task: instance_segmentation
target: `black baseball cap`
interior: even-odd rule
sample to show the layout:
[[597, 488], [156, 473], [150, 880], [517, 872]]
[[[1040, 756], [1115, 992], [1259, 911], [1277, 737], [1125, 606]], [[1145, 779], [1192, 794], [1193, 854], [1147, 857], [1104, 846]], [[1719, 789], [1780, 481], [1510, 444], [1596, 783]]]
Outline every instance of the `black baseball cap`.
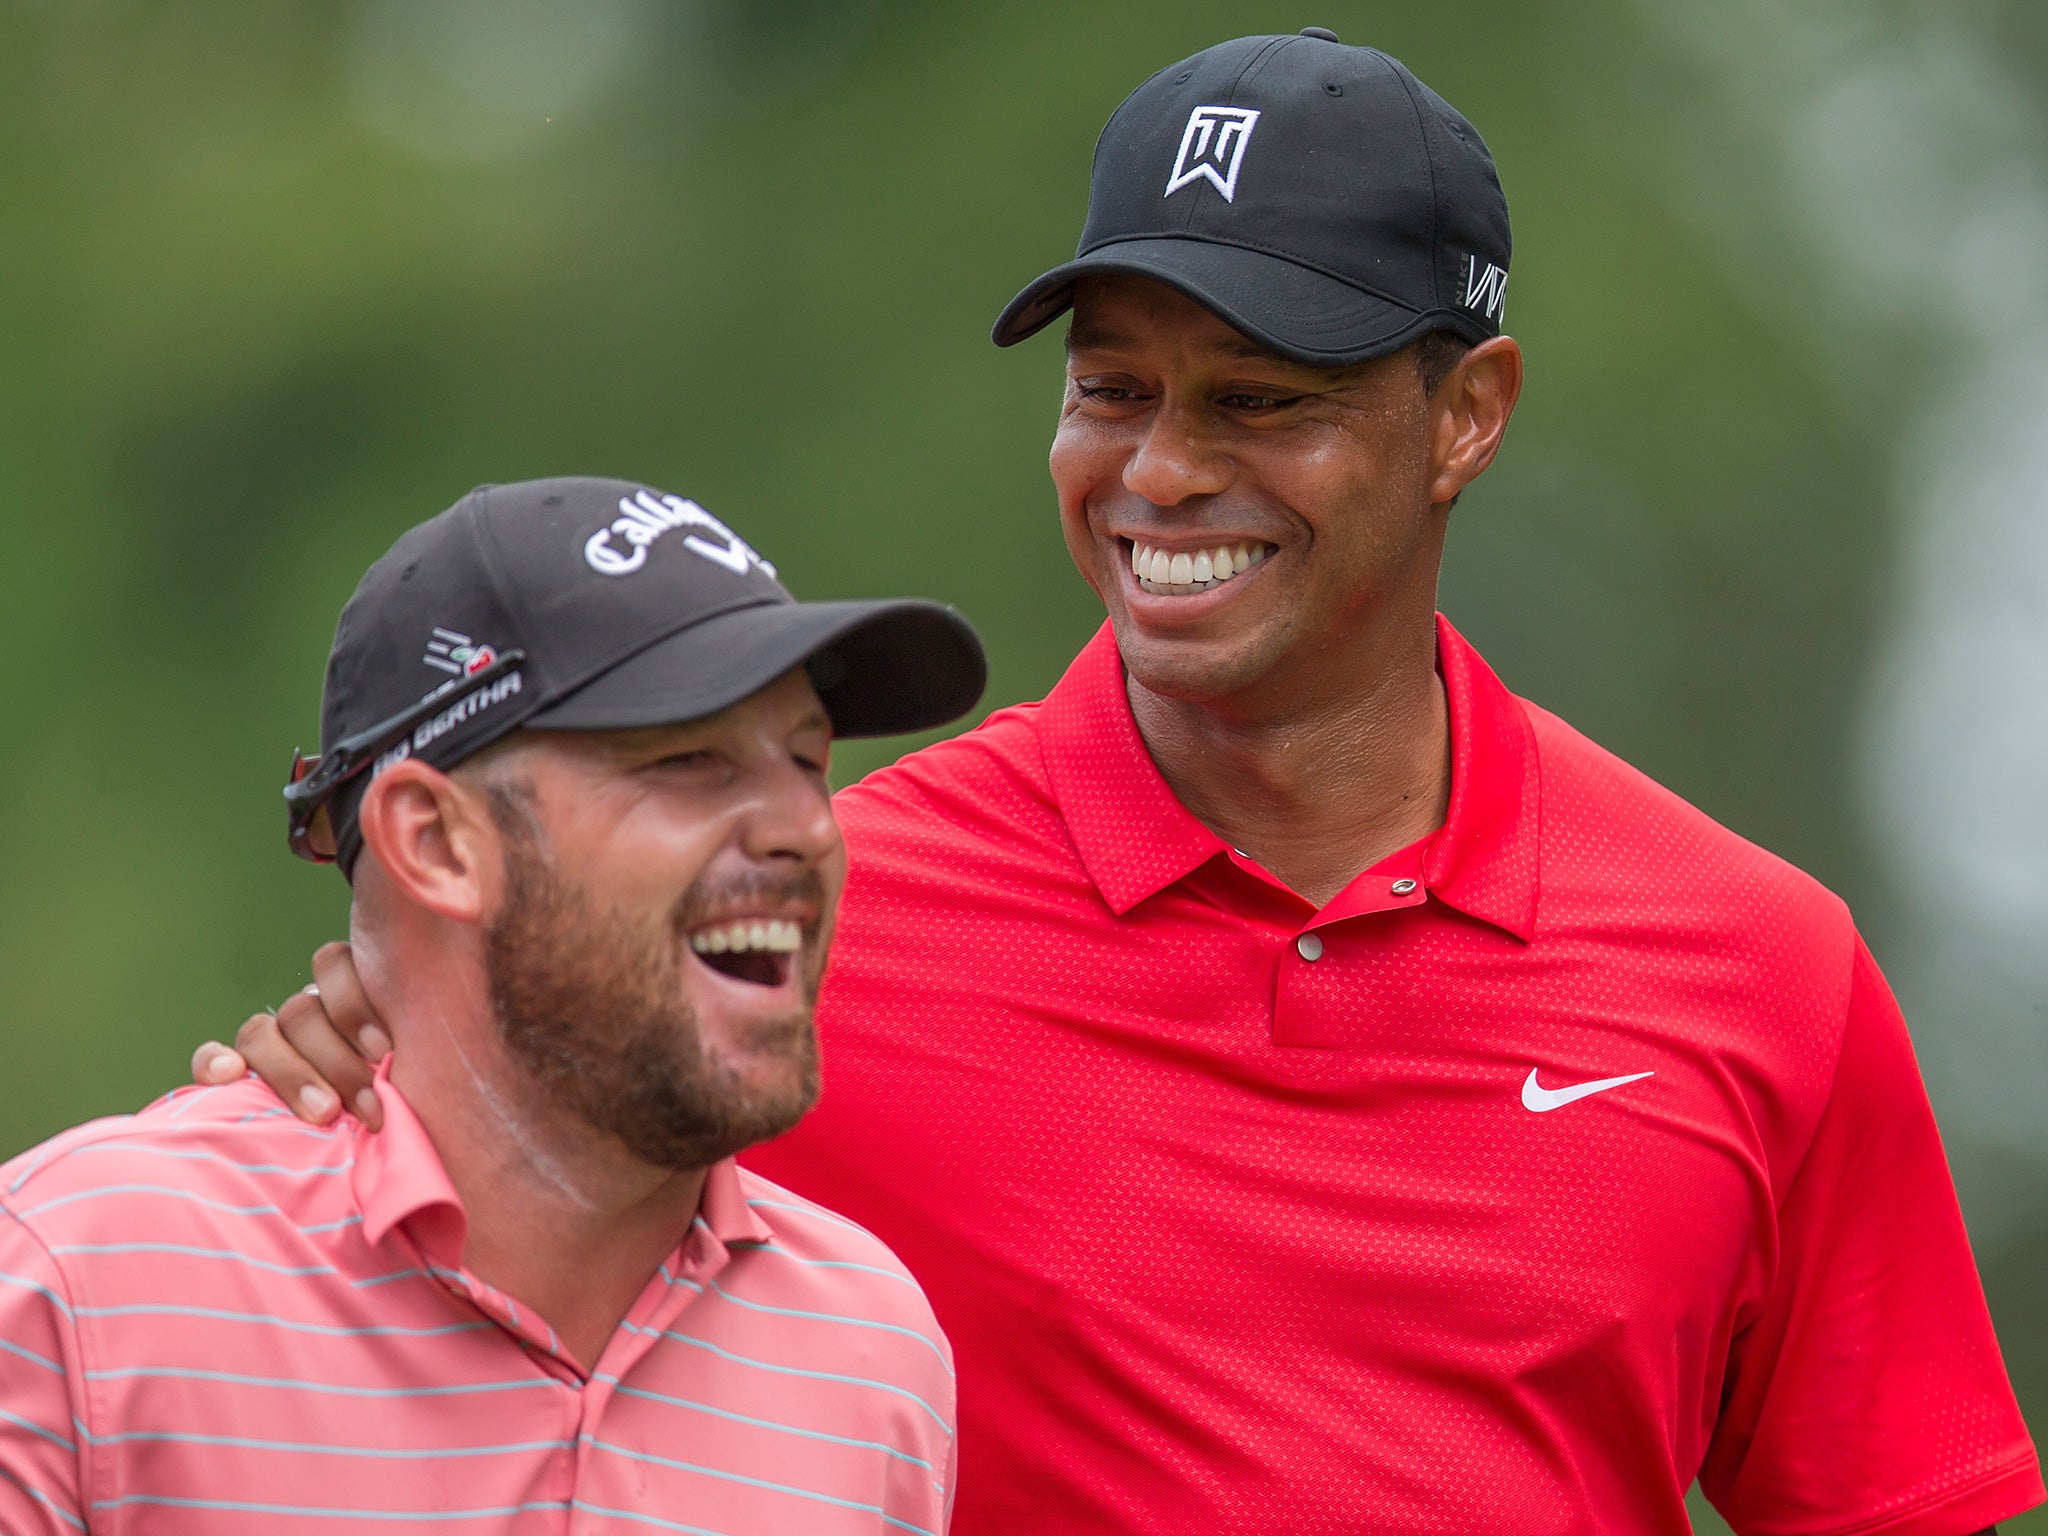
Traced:
[[1166, 282], [1272, 352], [1303, 363], [1337, 366], [1389, 354], [1430, 331], [1447, 330], [1474, 344], [1500, 334], [1511, 245], [1507, 208], [1491, 156], [1475, 128], [1398, 61], [1372, 48], [1342, 45], [1328, 29], [1311, 28], [1299, 36], [1253, 36], [1218, 44], [1153, 75], [1116, 109], [1096, 145], [1087, 218], [1075, 259], [1045, 273], [1014, 298], [996, 322], [992, 339], [1005, 347], [1031, 336], [1071, 306], [1076, 280], [1090, 273], [1131, 273]]
[[839, 737], [910, 732], [947, 723], [972, 708], [986, 684], [985, 654], [973, 629], [951, 607], [920, 600], [798, 602], [745, 540], [694, 502], [635, 482], [571, 477], [476, 488], [447, 510], [408, 531], [369, 570], [341, 614], [325, 676], [320, 759], [297, 759], [287, 792], [294, 851], [351, 869], [360, 844], [355, 815], [367, 783], [387, 764], [410, 755], [447, 769], [516, 729], [574, 731], [641, 727], [697, 720], [737, 703], [798, 665], [806, 666]]

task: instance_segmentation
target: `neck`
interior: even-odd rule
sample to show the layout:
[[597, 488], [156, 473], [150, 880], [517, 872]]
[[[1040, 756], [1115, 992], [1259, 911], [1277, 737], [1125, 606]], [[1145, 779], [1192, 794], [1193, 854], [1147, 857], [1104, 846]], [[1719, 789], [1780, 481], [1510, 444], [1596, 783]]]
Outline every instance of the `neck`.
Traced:
[[580, 1365], [593, 1370], [605, 1346], [658, 1267], [683, 1238], [698, 1207], [706, 1170], [659, 1170], [632, 1158], [616, 1140], [550, 1109], [504, 1052], [488, 1007], [451, 997], [429, 998], [415, 989], [375, 985], [357, 950], [370, 999], [395, 1030], [391, 1078], [429, 1134], [468, 1218], [463, 1267], [545, 1318]]
[[[1448, 709], [1436, 668], [1433, 606], [1419, 613], [1383, 613], [1357, 626], [1344, 644], [1303, 659], [1287, 674], [1263, 676], [1253, 688], [1219, 700], [1189, 700], [1154, 694], [1132, 675], [1126, 688], [1138, 729], [1160, 772], [1181, 802], [1210, 829], [1320, 908], [1371, 865], [1443, 826], [1451, 790]], [[1332, 677], [1351, 680], [1341, 691], [1329, 688]]]

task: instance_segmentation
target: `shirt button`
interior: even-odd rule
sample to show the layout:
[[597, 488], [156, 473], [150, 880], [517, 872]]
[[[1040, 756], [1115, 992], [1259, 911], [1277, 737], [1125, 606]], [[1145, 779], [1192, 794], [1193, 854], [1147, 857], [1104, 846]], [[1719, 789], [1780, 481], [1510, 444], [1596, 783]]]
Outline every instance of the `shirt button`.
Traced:
[[1306, 933], [1297, 938], [1296, 943], [1297, 950], [1303, 960], [1312, 962], [1320, 958], [1325, 950], [1322, 940], [1315, 933]]
[[1411, 878], [1404, 878], [1393, 881], [1389, 889], [1393, 895], [1403, 896], [1413, 893], [1417, 888], [1417, 882]]

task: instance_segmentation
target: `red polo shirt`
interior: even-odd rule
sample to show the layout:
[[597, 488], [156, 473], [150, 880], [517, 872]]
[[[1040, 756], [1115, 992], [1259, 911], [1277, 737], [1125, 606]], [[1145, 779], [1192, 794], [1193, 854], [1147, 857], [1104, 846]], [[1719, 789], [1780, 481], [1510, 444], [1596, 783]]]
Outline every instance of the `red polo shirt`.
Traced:
[[1447, 623], [1438, 648], [1453, 735], [1448, 823], [1316, 909], [1222, 843], [1173, 798], [1136, 734], [1112, 637], [1100, 633], [1051, 695], [874, 775], [838, 798], [854, 866], [822, 1017], [828, 1085], [820, 1109], [752, 1164], [876, 1230], [919, 1276], [958, 1352], [961, 1440], [956, 1533], [1687, 1532], [1682, 1495], [1695, 1476], [1741, 1532], [1930, 1536], [1976, 1531], [2043, 1498], [2038, 1463], [2006, 1380], [1903, 1021], [1841, 902], [1507, 690]]

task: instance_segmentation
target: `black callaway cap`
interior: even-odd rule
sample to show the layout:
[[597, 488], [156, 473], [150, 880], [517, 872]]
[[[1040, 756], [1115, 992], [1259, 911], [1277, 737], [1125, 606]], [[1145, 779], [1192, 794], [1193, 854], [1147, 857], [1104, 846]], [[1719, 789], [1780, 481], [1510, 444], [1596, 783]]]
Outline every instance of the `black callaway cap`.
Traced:
[[1075, 259], [1042, 275], [1006, 306], [992, 335], [1004, 347], [1034, 334], [1071, 306], [1076, 279], [1091, 273], [1131, 273], [1155, 279], [1182, 291], [1258, 344], [1295, 361], [1332, 367], [1382, 356], [1440, 328], [1475, 343], [1500, 334], [1511, 245], [1507, 208], [1491, 157], [1475, 128], [1396, 60], [1374, 49], [1343, 45], [1324, 28], [1295, 36], [1254, 36], [1218, 44], [1151, 77], [1118, 107], [1096, 145], [1087, 218]]
[[409, 530], [370, 568], [341, 614], [326, 673], [320, 739], [330, 773], [347, 754], [346, 747], [409, 713], [415, 722], [360, 772], [333, 785], [323, 803], [340, 863], [348, 871], [360, 846], [355, 811], [375, 771], [407, 755], [449, 768], [514, 730], [598, 730], [680, 723], [714, 714], [804, 664], [840, 737], [883, 735], [937, 727], [972, 709], [986, 682], [985, 658], [975, 631], [950, 607], [918, 600], [799, 603], [746, 541], [694, 502], [632, 482], [574, 477], [477, 488], [443, 513]]

